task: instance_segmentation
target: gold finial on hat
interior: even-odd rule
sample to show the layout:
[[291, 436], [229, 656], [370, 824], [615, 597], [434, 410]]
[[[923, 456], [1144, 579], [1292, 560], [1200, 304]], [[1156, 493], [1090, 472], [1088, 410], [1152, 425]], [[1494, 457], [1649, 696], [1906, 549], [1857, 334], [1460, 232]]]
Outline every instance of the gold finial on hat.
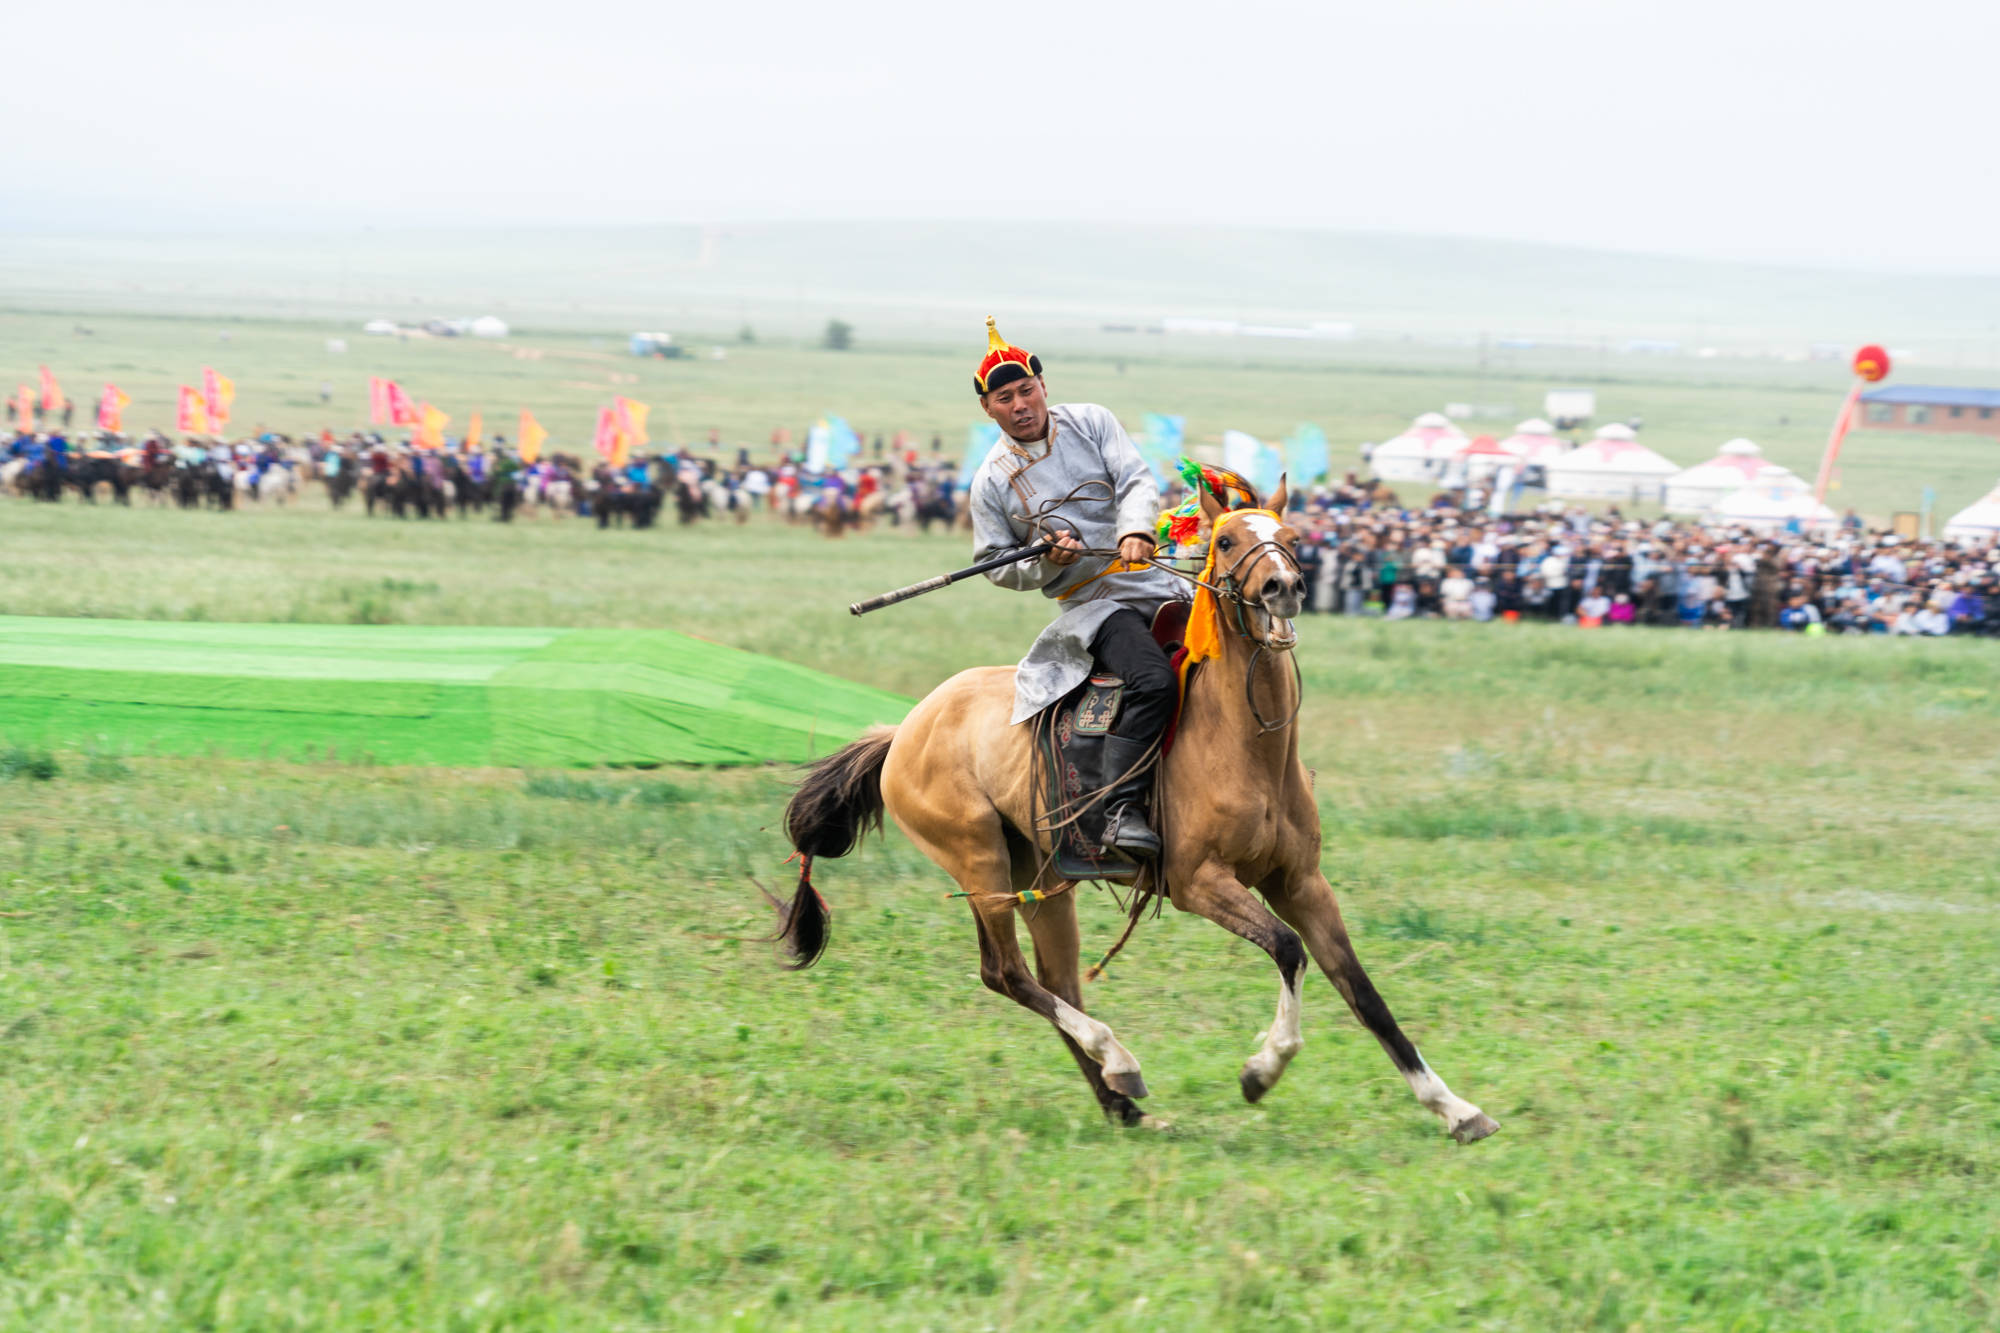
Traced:
[[998, 333], [995, 317], [989, 315], [986, 320], [988, 335], [988, 353], [1006, 351], [1010, 346], [1004, 338]]

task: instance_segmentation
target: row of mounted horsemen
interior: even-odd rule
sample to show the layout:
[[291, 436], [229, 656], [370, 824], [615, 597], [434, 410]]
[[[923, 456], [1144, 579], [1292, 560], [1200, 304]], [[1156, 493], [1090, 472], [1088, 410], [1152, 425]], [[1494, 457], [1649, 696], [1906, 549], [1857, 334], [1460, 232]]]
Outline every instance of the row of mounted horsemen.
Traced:
[[17, 447], [0, 465], [0, 491], [54, 503], [70, 492], [85, 503], [131, 504], [135, 494], [153, 505], [224, 509], [250, 504], [280, 506], [296, 501], [306, 484], [321, 484], [333, 509], [357, 498], [369, 514], [422, 519], [491, 513], [503, 522], [520, 517], [595, 517], [600, 526], [650, 527], [670, 503], [681, 525], [725, 515], [742, 524], [761, 511], [835, 536], [881, 523], [950, 527], [963, 522], [949, 467], [881, 466], [843, 475], [808, 473], [794, 465], [722, 467], [714, 459], [663, 455], [615, 469], [558, 453], [525, 467], [509, 453], [426, 451], [362, 441], [321, 449], [287, 439], [250, 445], [174, 446], [155, 435], [139, 445], [105, 441], [105, 448]]

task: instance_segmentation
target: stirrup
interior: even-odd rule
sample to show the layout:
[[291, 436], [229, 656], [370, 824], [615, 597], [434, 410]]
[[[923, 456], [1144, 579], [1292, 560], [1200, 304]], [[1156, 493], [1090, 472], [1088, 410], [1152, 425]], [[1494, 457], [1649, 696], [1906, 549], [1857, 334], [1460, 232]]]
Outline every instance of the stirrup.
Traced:
[[1158, 858], [1162, 850], [1161, 839], [1145, 820], [1137, 802], [1129, 801], [1119, 805], [1107, 818], [1103, 839], [1104, 848], [1123, 855], [1138, 863]]

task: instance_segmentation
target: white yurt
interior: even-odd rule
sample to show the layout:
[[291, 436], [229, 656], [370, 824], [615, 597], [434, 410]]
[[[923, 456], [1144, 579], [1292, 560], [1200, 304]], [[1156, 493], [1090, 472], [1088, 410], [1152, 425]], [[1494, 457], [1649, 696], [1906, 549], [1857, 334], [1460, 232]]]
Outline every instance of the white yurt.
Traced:
[[1757, 480], [1726, 495], [1709, 510], [1709, 518], [1715, 522], [1757, 528], [1789, 528], [1796, 524], [1802, 530], [1833, 526], [1839, 522], [1838, 515], [1829, 507], [1814, 500], [1810, 488], [1800, 478], [1781, 467], [1767, 465], [1759, 472]]
[[1570, 451], [1570, 443], [1556, 434], [1554, 427], [1546, 420], [1530, 419], [1520, 423], [1513, 434], [1499, 441], [1499, 447], [1515, 455], [1525, 466], [1546, 466]]
[[506, 339], [509, 335], [511, 327], [503, 320], [495, 316], [488, 315], [475, 318], [469, 323], [469, 333], [474, 337], [489, 339]]
[[[1739, 438], [1723, 443], [1715, 457], [1669, 477], [1665, 482], [1663, 505], [1670, 512], [1703, 513], [1726, 496], [1758, 480], [1761, 473], [1774, 467], [1763, 459], [1760, 447], [1750, 440]], [[1781, 468], [1777, 470], [1797, 480], [1796, 476]]]
[[1547, 464], [1548, 492], [1555, 497], [1625, 501], [1658, 501], [1665, 478], [1681, 471], [1679, 466], [1637, 441], [1634, 431], [1620, 422], [1601, 427], [1591, 441]]
[[1522, 465], [1519, 457], [1499, 444], [1491, 436], [1479, 436], [1453, 454], [1452, 470], [1469, 480], [1477, 480], [1492, 476], [1503, 469]]
[[1944, 526], [1942, 535], [1947, 540], [1982, 542], [2000, 535], [2000, 484], [1985, 497], [1953, 516]]
[[1440, 413], [1426, 413], [1417, 417], [1409, 430], [1377, 447], [1370, 458], [1370, 465], [1377, 476], [1386, 481], [1419, 481], [1438, 478], [1452, 457], [1468, 443], [1467, 436]]

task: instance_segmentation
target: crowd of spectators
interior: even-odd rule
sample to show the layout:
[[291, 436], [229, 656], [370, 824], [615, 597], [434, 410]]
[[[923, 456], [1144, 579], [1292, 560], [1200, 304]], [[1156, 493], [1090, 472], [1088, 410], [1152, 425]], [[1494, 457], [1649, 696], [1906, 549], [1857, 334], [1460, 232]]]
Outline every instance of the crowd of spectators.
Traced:
[[1400, 619], [1541, 620], [1589, 628], [1634, 625], [1711, 629], [1773, 628], [1811, 633], [2000, 636], [2000, 553], [1991, 541], [1974, 544], [1916, 539], [1866, 530], [1852, 515], [1831, 531], [1777, 531], [1626, 518], [1615, 508], [1600, 514], [1551, 502], [1527, 513], [1499, 516], [1456, 508], [1447, 495], [1420, 511], [1403, 508], [1385, 488], [1350, 477], [1344, 483], [1294, 494], [1288, 516], [1304, 535], [1300, 552], [1316, 612]]

